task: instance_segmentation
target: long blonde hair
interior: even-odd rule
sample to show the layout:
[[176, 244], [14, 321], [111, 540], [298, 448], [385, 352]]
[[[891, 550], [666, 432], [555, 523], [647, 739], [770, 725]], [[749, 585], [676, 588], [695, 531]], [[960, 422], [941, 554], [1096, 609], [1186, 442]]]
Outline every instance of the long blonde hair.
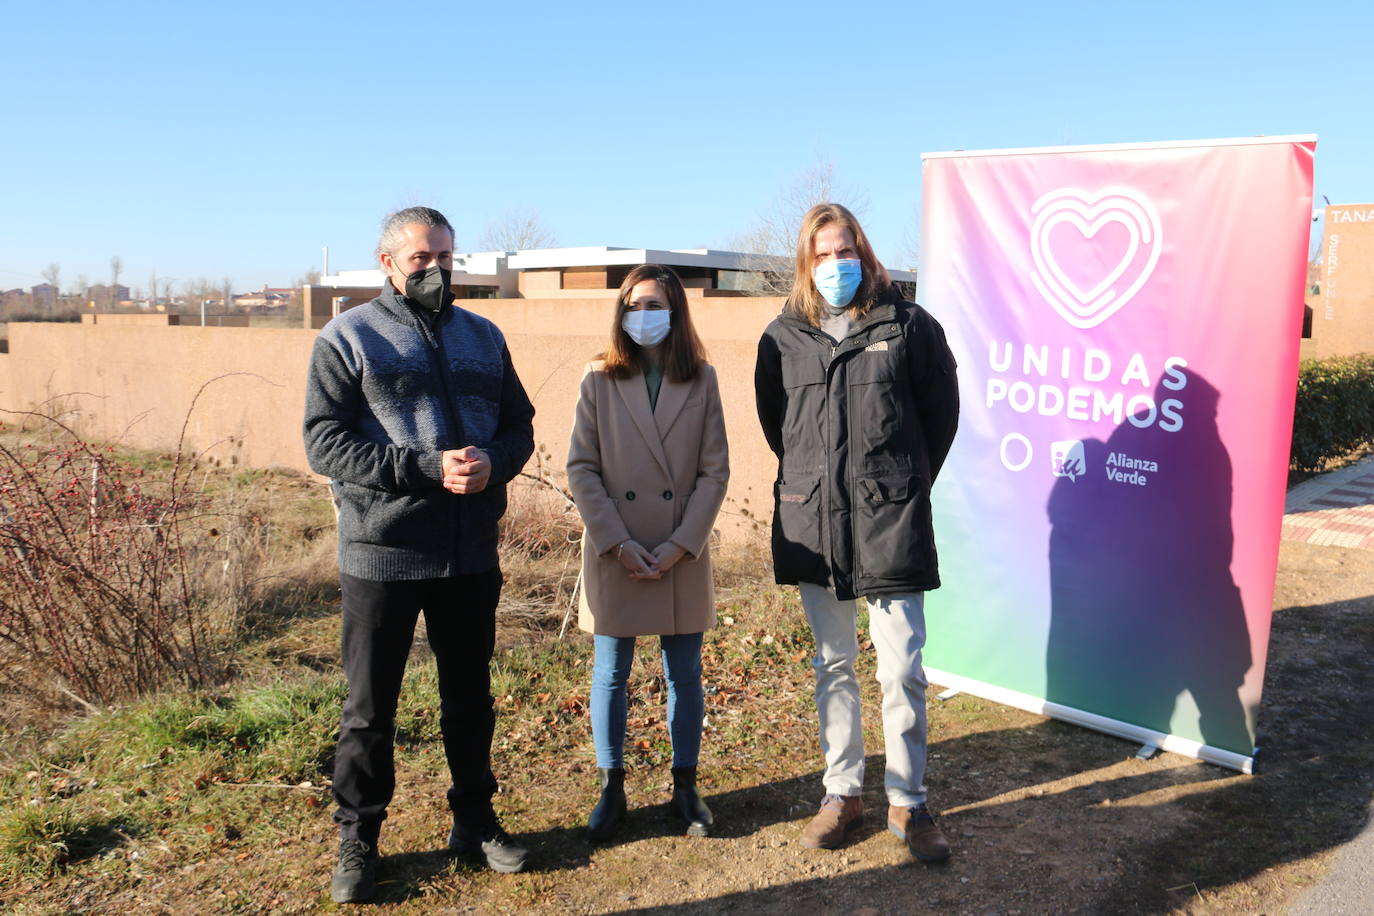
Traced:
[[815, 286], [812, 276], [814, 265], [814, 238], [821, 229], [833, 224], [850, 231], [862, 266], [862, 281], [848, 309], [855, 318], [865, 314], [891, 284], [890, 276], [878, 260], [871, 245], [858, 221], [848, 209], [839, 204], [827, 202], [815, 205], [803, 216], [797, 244], [792, 289], [785, 310], [818, 327], [826, 313], [828, 305]]

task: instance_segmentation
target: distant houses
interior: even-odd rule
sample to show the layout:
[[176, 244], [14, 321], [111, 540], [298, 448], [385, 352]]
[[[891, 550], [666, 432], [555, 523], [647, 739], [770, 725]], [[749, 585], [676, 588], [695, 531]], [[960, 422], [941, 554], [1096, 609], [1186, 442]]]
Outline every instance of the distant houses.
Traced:
[[[691, 295], [717, 297], [785, 294], [794, 262], [791, 257], [700, 248], [671, 250], [606, 246], [455, 253], [451, 285], [457, 299], [591, 299], [613, 296], [632, 268], [648, 262], [670, 266], [676, 271]], [[306, 326], [318, 328], [341, 311], [362, 304], [378, 294], [386, 281], [382, 270], [370, 269], [341, 271], [303, 289]], [[909, 295], [915, 294], [916, 272], [889, 269], [892, 279]]]
[[295, 288], [274, 288], [265, 286], [258, 290], [231, 296], [231, 304], [233, 308], [260, 310], [267, 310], [284, 309], [294, 301], [300, 292]]
[[60, 294], [58, 289], [54, 284], [44, 283], [30, 288], [31, 305], [37, 308], [50, 308], [54, 306]]

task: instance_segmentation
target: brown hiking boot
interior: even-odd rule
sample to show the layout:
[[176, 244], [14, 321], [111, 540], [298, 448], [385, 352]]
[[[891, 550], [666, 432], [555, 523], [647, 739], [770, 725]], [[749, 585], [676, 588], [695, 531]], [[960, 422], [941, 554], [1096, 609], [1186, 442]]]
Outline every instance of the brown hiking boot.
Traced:
[[860, 825], [863, 820], [862, 797], [828, 794], [823, 798], [819, 811], [803, 830], [800, 841], [801, 845], [808, 848], [836, 849], [842, 844], [848, 831]]
[[946, 838], [925, 804], [910, 807], [889, 806], [888, 825], [890, 831], [904, 840], [912, 856], [923, 862], [942, 862], [950, 857], [950, 848]]

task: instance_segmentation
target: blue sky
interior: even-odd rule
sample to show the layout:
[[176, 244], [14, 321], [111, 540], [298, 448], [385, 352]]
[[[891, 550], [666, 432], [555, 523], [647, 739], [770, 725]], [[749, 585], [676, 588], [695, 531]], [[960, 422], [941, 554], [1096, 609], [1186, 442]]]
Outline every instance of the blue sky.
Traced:
[[331, 270], [370, 267], [378, 223], [388, 210], [415, 203], [435, 204], [456, 224], [459, 248], [472, 247], [485, 224], [513, 208], [535, 210], [560, 244], [722, 248], [757, 222], [796, 174], [824, 162], [863, 205], [860, 215], [882, 258], [897, 267], [918, 223], [922, 151], [1318, 133], [1316, 192], [1336, 203], [1374, 201], [1374, 16], [1368, 3], [1160, 2], [1149, 4], [985, 2], [927, 3], [650, 4], [292, 3], [207, 4], [127, 3], [8, 4], [0, 54], [0, 288], [35, 285], [49, 262], [61, 265], [64, 286], [107, 279], [112, 254], [124, 261], [123, 283], [144, 287], [151, 272], [177, 280], [230, 277], [238, 290], [286, 283], [321, 265], [321, 246], [329, 245]]

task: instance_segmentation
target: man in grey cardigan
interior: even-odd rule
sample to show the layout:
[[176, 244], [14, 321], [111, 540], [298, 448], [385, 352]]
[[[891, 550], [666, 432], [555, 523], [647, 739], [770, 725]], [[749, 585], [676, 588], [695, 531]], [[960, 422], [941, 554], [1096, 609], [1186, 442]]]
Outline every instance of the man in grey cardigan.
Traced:
[[343, 601], [342, 658], [350, 689], [342, 714], [333, 785], [341, 848], [330, 891], [335, 902], [366, 900], [375, 892], [378, 835], [395, 787], [393, 752], [395, 710], [418, 615], [422, 610], [439, 673], [442, 733], [452, 781], [447, 797], [455, 819], [448, 848], [499, 871], [516, 872], [524, 868], [526, 852], [503, 831], [490, 801], [498, 786], [489, 766], [494, 723], [489, 671], [495, 636], [495, 611], [502, 583], [497, 553], [498, 523], [506, 505], [505, 488], [533, 452], [533, 408], [514, 370], [502, 333], [490, 321], [452, 304], [453, 229], [442, 213], [422, 206], [394, 212], [384, 222], [377, 254], [388, 281], [380, 296], [329, 321], [315, 342], [308, 376], [304, 434], [309, 464], [329, 479], [338, 513], [340, 575]]

